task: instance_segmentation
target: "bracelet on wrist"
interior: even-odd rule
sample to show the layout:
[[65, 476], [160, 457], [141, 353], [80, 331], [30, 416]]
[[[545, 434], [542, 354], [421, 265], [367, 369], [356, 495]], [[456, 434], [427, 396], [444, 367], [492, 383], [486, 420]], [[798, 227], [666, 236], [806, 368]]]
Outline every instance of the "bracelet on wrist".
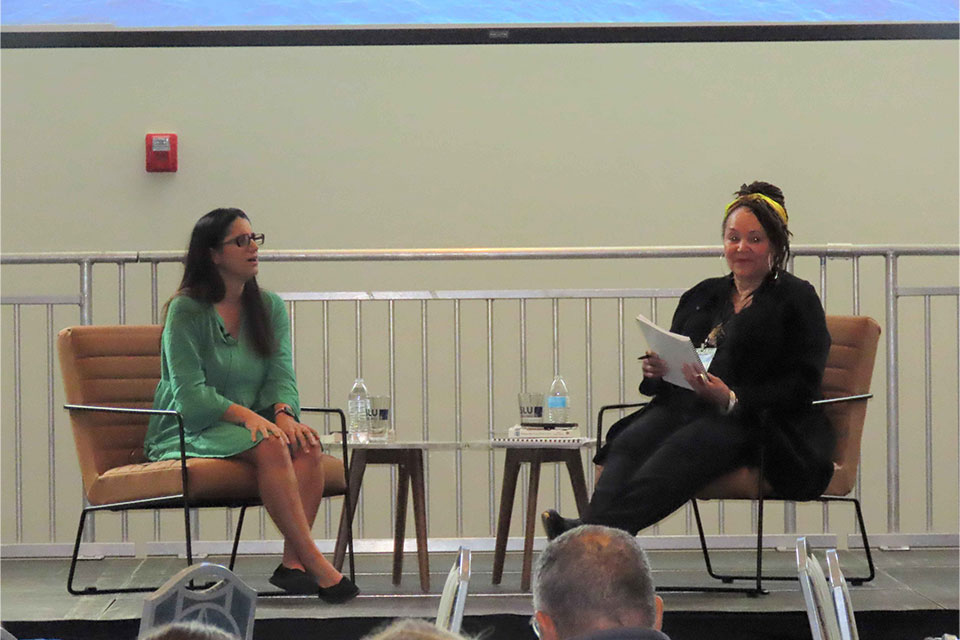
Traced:
[[738, 403], [737, 397], [734, 391], [731, 389], [729, 392], [729, 396], [728, 403], [724, 412], [724, 414], [730, 414], [736, 407]]
[[283, 406], [275, 410], [274, 414], [274, 418], [276, 418], [281, 414], [285, 414], [295, 419], [297, 418], [292, 410], [289, 406]]

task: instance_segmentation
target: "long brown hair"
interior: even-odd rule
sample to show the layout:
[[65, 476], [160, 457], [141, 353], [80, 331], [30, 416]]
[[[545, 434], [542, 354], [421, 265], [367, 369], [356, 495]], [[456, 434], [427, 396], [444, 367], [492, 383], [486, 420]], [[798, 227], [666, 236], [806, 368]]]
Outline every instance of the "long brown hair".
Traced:
[[[211, 256], [211, 252], [221, 246], [233, 222], [238, 218], [250, 220], [242, 210], [235, 208], [218, 208], [206, 214], [198, 220], [192, 231], [184, 265], [184, 273], [177, 291], [173, 297], [184, 295], [197, 300], [213, 304], [222, 301], [226, 293], [225, 283]], [[273, 332], [260, 288], [254, 276], [246, 282], [241, 297], [245, 326], [255, 351], [262, 357], [268, 357], [273, 354], [276, 348]], [[164, 305], [163, 314], [165, 319], [170, 300]]]

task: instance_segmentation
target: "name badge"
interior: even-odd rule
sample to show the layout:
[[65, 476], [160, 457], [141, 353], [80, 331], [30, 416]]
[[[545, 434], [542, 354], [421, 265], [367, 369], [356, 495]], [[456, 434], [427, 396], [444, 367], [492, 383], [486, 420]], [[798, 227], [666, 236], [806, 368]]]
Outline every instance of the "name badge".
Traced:
[[716, 352], [716, 347], [701, 347], [696, 349], [696, 351], [705, 370], [709, 371], [710, 366]]

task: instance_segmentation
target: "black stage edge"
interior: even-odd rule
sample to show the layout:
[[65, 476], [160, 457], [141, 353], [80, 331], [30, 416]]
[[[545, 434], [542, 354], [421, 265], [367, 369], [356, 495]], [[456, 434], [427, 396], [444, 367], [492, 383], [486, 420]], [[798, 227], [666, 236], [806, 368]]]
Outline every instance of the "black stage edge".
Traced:
[[[666, 611], [663, 631], [674, 640], [809, 640], [810, 632], [805, 612], [763, 613]], [[940, 637], [945, 633], [957, 634], [959, 610], [865, 611], [856, 613], [859, 636], [873, 640], [901, 640], [908, 638]], [[255, 640], [288, 640], [293, 637], [338, 640], [359, 639], [388, 623], [390, 618], [342, 618], [338, 619], [263, 619], [255, 621]], [[40, 638], [66, 640], [135, 640], [139, 626], [139, 620], [94, 621], [71, 620], [44, 622], [4, 622], [4, 627], [21, 640]], [[483, 640], [536, 640], [526, 616], [510, 615], [465, 616], [462, 632], [468, 637]]]
[[385, 46], [408, 45], [464, 45], [626, 43], [847, 41], [880, 40], [957, 40], [960, 36], [960, 22], [914, 22], [910, 23], [808, 23], [708, 25], [619, 25], [615, 24], [541, 25], [477, 25], [386, 27], [336, 27], [257, 29], [195, 29], [35, 31], [8, 30], [0, 34], [0, 49], [37, 48], [247, 47], [256, 46]]

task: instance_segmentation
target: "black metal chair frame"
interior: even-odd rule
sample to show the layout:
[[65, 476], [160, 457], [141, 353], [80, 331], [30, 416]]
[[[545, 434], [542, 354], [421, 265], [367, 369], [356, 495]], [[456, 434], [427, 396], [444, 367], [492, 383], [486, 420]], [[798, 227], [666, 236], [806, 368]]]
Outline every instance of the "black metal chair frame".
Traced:
[[[157, 509], [182, 509], [184, 514], [185, 540], [187, 567], [193, 564], [191, 524], [191, 508], [240, 508], [228, 569], [232, 571], [235, 564], [246, 508], [263, 504], [259, 498], [209, 501], [191, 499], [185, 449], [185, 435], [182, 416], [178, 411], [99, 406], [95, 405], [65, 404], [64, 408], [71, 411], [83, 411], [149, 415], [173, 415], [178, 422], [181, 472], [183, 493], [146, 499], [96, 505], [84, 505], [81, 513], [68, 576], [67, 589], [71, 595], [92, 595], [122, 593], [151, 592], [160, 587], [134, 587], [102, 589], [92, 586], [77, 588], [73, 585], [86, 518], [88, 514], [100, 511], [122, 512], [132, 510]], [[355, 570], [352, 531], [352, 510], [348, 508], [350, 501], [346, 421], [343, 411], [338, 408], [301, 407], [301, 412], [325, 413], [338, 414], [340, 423], [340, 433], [343, 443], [343, 455], [346, 489], [344, 497], [346, 511], [350, 520], [347, 529], [347, 543], [351, 581], [355, 578]], [[258, 596], [270, 596], [289, 595], [282, 591], [258, 592]]]
[[[770, 500], [791, 500], [774, 495], [764, 496], [762, 488], [764, 473], [764, 455], [761, 447], [757, 493], [758, 497], [756, 559], [756, 573], [752, 575], [722, 574], [714, 571], [711, 561], [696, 497], [690, 500], [697, 525], [700, 543], [707, 571], [710, 576], [721, 581], [725, 584], [730, 584], [737, 580], [747, 580], [754, 581], [756, 585], [749, 587], [702, 587], [658, 586], [658, 591], [675, 592], [733, 592], [744, 593], [751, 596], [764, 595], [769, 592], [762, 586], [762, 579], [777, 581], [798, 581], [798, 575], [762, 575], [762, 549], [764, 502]], [[873, 561], [859, 500], [853, 497], [827, 496], [820, 496], [809, 501], [828, 502], [846, 502], [853, 503], [869, 570], [868, 575], [848, 578], [849, 583], [858, 586], [873, 579], [875, 575], [875, 567]], [[647, 402], [637, 403], [615, 404], [603, 406], [599, 410], [597, 422], [597, 447], [602, 446], [603, 426], [603, 416], [605, 411], [645, 407]], [[865, 401], [873, 396], [869, 393], [814, 401], [813, 404], [826, 404], [851, 401]]]

